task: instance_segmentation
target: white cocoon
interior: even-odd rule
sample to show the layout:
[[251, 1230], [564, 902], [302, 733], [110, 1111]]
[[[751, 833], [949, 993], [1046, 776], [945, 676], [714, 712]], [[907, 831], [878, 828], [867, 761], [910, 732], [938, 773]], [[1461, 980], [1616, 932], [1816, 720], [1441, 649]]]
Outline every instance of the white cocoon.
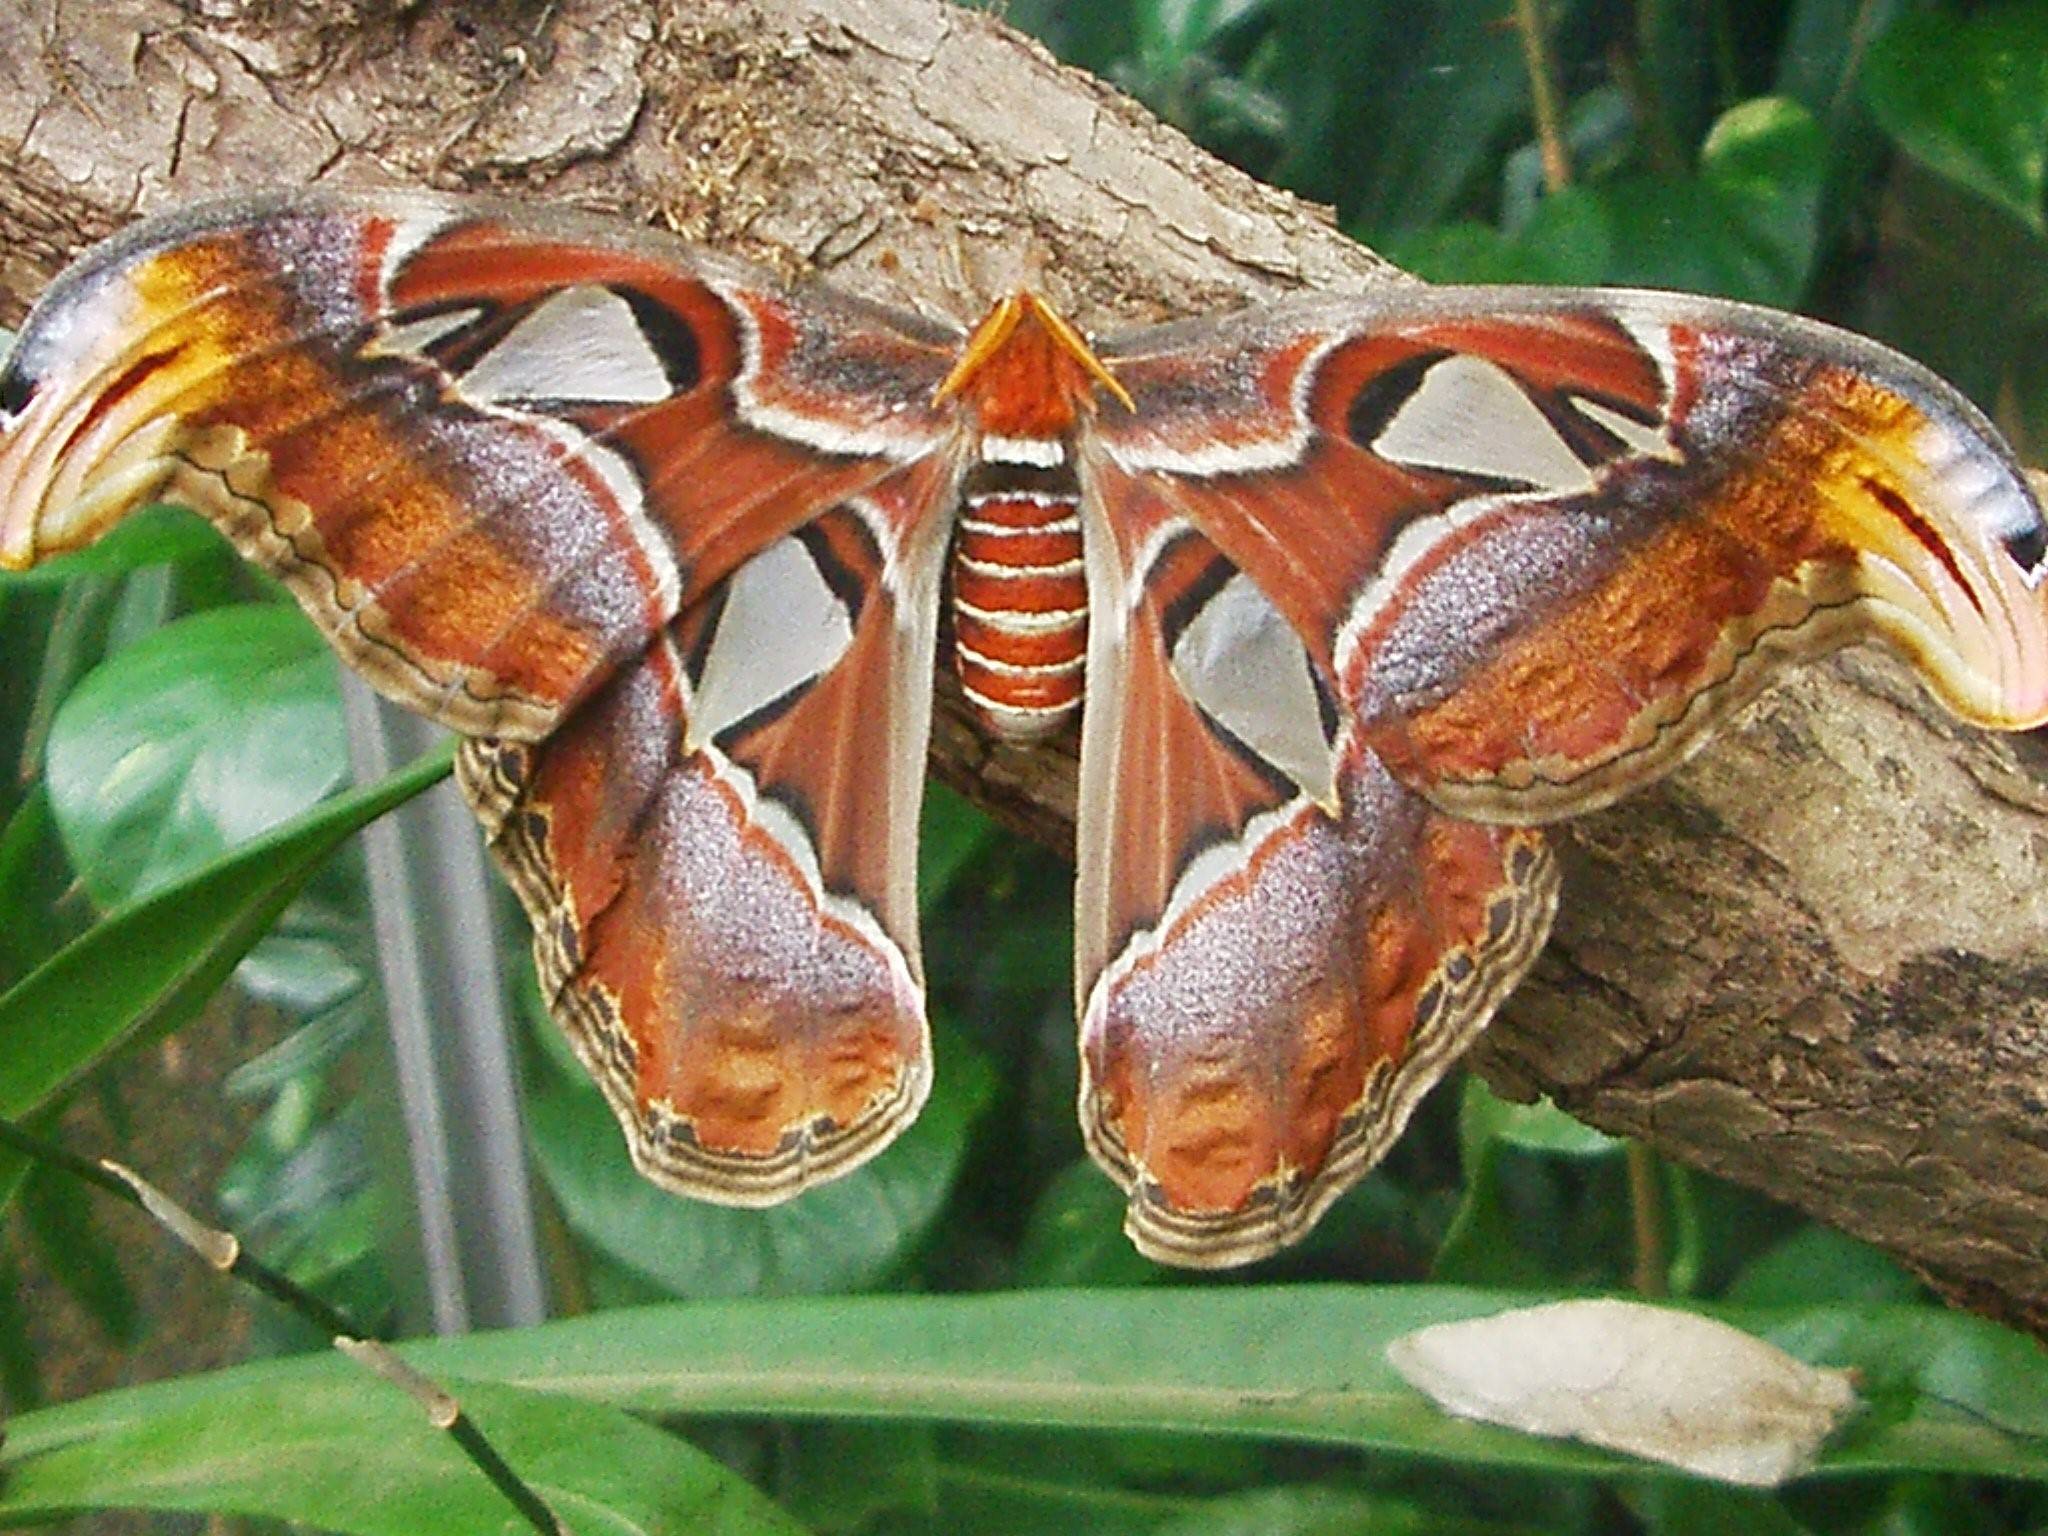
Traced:
[[1449, 1413], [1545, 1436], [1574, 1439], [1681, 1467], [1707, 1477], [1749, 1486], [1773, 1487], [1803, 1472], [1856, 1400], [1851, 1372], [1812, 1367], [1746, 1332], [1690, 1313], [1621, 1300], [1587, 1300], [1550, 1304], [1416, 1330], [1389, 1343], [1386, 1358], [1402, 1377]]

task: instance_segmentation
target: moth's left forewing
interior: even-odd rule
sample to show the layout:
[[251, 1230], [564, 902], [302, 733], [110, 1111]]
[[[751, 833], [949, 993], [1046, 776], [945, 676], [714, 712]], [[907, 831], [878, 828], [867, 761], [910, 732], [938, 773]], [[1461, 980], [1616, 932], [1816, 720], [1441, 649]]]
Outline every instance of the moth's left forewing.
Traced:
[[1812, 321], [1708, 299], [1627, 291], [1414, 288], [1346, 304], [1323, 301], [1256, 312], [1207, 339], [1168, 329], [1104, 349], [1141, 404], [1131, 420], [1102, 419], [1102, 450], [1124, 472], [1172, 497], [1288, 614], [1389, 767], [1449, 809], [1506, 821], [1548, 818], [1595, 806], [1672, 766], [1783, 662], [1872, 634], [1905, 651], [1949, 705], [1971, 720], [2013, 728], [2048, 716], [2048, 604], [2043, 604], [2042, 512], [2007, 450], [1969, 402], [1904, 357]]

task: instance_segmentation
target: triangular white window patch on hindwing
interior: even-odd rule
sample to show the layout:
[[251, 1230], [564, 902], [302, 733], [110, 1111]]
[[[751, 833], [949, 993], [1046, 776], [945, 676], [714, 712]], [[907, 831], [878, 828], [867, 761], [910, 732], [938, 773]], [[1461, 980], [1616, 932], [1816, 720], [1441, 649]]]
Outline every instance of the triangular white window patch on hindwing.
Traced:
[[668, 399], [675, 387], [628, 301], [603, 286], [579, 285], [562, 290], [536, 306], [462, 376], [459, 385], [463, 397], [481, 407], [535, 400], [632, 404], [653, 403]]
[[1593, 474], [1512, 377], [1497, 365], [1476, 357], [1453, 355], [1429, 367], [1414, 390], [1370, 444], [1372, 452], [1397, 464], [1501, 480], [1557, 495], [1578, 494], [1594, 489]]
[[1326, 807], [1334, 805], [1335, 758], [1324, 728], [1322, 703], [1315, 686], [1306, 649], [1282, 615], [1251, 580], [1241, 573], [1232, 575], [1203, 605], [1174, 641], [1171, 656], [1172, 673], [1189, 699], [1244, 745]]
[[832, 669], [853, 638], [852, 616], [840, 596], [827, 584], [812, 554], [798, 537], [787, 535], [741, 566], [729, 579], [714, 634], [695, 682], [688, 741], [693, 749]]

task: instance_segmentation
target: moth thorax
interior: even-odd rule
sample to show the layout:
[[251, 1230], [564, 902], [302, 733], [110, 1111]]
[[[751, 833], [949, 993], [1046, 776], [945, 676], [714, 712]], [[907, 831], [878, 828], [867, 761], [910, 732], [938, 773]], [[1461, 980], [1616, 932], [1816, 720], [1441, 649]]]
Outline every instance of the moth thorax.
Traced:
[[988, 457], [986, 444], [983, 463], [970, 474], [956, 531], [951, 573], [955, 667], [967, 698], [985, 729], [1004, 740], [1032, 740], [1060, 728], [1081, 703], [1087, 631], [1087, 597], [1077, 487], [1065, 454], [1051, 464]]

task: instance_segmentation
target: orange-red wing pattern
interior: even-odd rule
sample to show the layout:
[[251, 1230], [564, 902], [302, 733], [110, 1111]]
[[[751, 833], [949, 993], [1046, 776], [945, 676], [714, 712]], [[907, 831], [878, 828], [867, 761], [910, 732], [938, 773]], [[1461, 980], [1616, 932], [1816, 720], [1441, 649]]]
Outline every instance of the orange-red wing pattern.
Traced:
[[1791, 316], [1669, 295], [1418, 289], [1363, 306], [1304, 305], [1255, 313], [1193, 343], [1176, 327], [1105, 349], [1141, 405], [1135, 416], [1104, 415], [1097, 428], [1106, 458], [1207, 533], [1287, 614], [1382, 761], [1447, 808], [1502, 821], [1541, 820], [1593, 807], [1670, 766], [1767, 677], [1771, 663], [1874, 635], [1908, 654], [1958, 713], [1993, 726], [2020, 726], [2048, 712], [2039, 509], [2011, 458], [1969, 403], [1906, 360], [1862, 340]]
[[47, 295], [11, 364], [0, 555], [15, 564], [83, 542], [139, 504], [166, 496], [196, 505], [288, 584], [340, 651], [384, 691], [469, 735], [461, 776], [530, 915], [551, 1006], [611, 1100], [641, 1166], [685, 1193], [741, 1204], [780, 1200], [877, 1152], [923, 1103], [930, 1072], [917, 949], [914, 870], [939, 586], [956, 479], [956, 428], [930, 406], [952, 348], [918, 322], [829, 297], [797, 306], [757, 276], [620, 225], [456, 200], [310, 197], [236, 204], [147, 226], [92, 255]]
[[548, 1002], [612, 1103], [640, 1167], [681, 1192], [742, 1205], [779, 1201], [876, 1153], [918, 1111], [930, 1079], [913, 871], [932, 666], [942, 627], [969, 703], [991, 735], [1028, 741], [1082, 716], [1076, 971], [1087, 1144], [1128, 1193], [1132, 1235], [1158, 1259], [1203, 1267], [1251, 1260], [1295, 1238], [1373, 1162], [1533, 959], [1556, 903], [1556, 872], [1535, 825], [1606, 801], [1672, 765], [1784, 660], [1871, 635], [1899, 650], [1964, 718], [2009, 729], [2048, 719], [2048, 526], [2026, 479], [1980, 414], [1940, 380], [1877, 345], [1776, 312], [1669, 294], [1391, 286], [1367, 298], [1302, 300], [1090, 344], [1036, 295], [1008, 296], [967, 337], [819, 288], [790, 293], [756, 272], [620, 223], [475, 199], [318, 193], [239, 201], [142, 224], [84, 257], [39, 302], [0, 378], [0, 565], [17, 567], [86, 542], [150, 499], [189, 501], [286, 583], [344, 656], [384, 692], [467, 735], [459, 776], [531, 918]]
[[1082, 1000], [1080, 1116], [1089, 1149], [1131, 1195], [1127, 1228], [1142, 1250], [1161, 1261], [1207, 1267], [1245, 1262], [1298, 1237], [1391, 1143], [1419, 1098], [1470, 1040], [1536, 954], [1548, 930], [1556, 878], [1539, 832], [1484, 827], [1445, 816], [1385, 773], [1319, 688], [1306, 650], [1278, 612], [1210, 542], [1106, 466], [1095, 466], [1089, 538], [1116, 561], [1098, 561], [1083, 747], [1077, 912], [1077, 996]]
[[[384, 692], [461, 731], [538, 738], [732, 564], [831, 503], [933, 449], [946, 430], [924, 407], [948, 360], [944, 348], [870, 324], [860, 308], [791, 311], [715, 262], [683, 263], [674, 244], [616, 225], [439, 198], [305, 198], [236, 204], [139, 228], [76, 266], [43, 301], [11, 367], [28, 395], [8, 430], [0, 558], [18, 564], [85, 542], [135, 506], [164, 496], [201, 507], [252, 557], [282, 578], [348, 659]], [[872, 398], [829, 396], [790, 340], [839, 319], [848, 354], [881, 353], [895, 390]], [[798, 436], [807, 430], [841, 450], [825, 454]]]
[[[923, 1105], [931, 1070], [917, 949], [914, 874], [943, 525], [930, 513], [952, 478], [936, 460], [828, 510], [737, 569], [542, 745], [472, 741], [460, 757], [460, 779], [535, 927], [537, 969], [551, 1006], [618, 1114], [642, 1171], [684, 1194], [736, 1204], [770, 1204], [854, 1166], [882, 1148]], [[759, 640], [808, 625], [826, 641], [763, 667]], [[898, 570], [884, 570], [887, 548], [908, 555]]]

